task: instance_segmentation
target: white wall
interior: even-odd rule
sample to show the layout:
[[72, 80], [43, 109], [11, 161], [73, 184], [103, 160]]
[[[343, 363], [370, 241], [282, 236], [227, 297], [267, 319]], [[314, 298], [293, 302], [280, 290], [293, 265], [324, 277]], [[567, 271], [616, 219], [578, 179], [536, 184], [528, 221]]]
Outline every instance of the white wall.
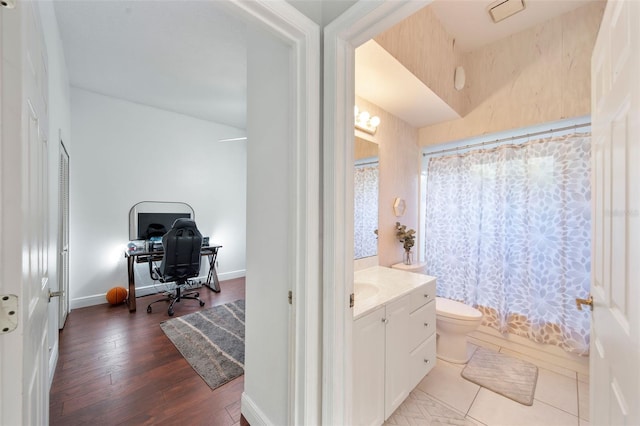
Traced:
[[[289, 222], [294, 219], [287, 215], [293, 201], [290, 197], [293, 181], [288, 169], [293, 161], [288, 149], [292, 135], [288, 133], [287, 95], [289, 88], [289, 48], [265, 33], [255, 30], [248, 36], [248, 129], [247, 234], [246, 314], [245, 377], [242, 410], [250, 424], [258, 424], [265, 420], [268, 424], [283, 425], [288, 423], [288, 378], [289, 365], [288, 340], [290, 307], [286, 299], [292, 278], [289, 252], [292, 239]], [[257, 409], [261, 413], [253, 413], [251, 409]]]
[[[49, 287], [52, 291], [60, 289], [57, 275], [58, 247], [58, 193], [60, 138], [62, 138], [68, 151], [71, 147], [70, 132], [70, 100], [68, 72], [66, 66], [62, 44], [52, 2], [38, 2], [48, 59], [49, 121], [48, 154], [49, 182], [49, 232], [48, 279]], [[50, 384], [53, 378], [58, 352], [58, 315], [58, 299], [53, 299], [49, 306], [49, 314], [48, 345], [52, 348], [50, 352], [49, 373]]]
[[[203, 235], [222, 245], [218, 258], [220, 280], [244, 275], [246, 241], [246, 141], [218, 142], [223, 138], [245, 136], [243, 130], [101, 95], [76, 88], [71, 88], [71, 106], [73, 150], [70, 160], [70, 290], [71, 308], [106, 303], [104, 294], [114, 286], [128, 287], [126, 267], [123, 251], [128, 241], [128, 220], [130, 208], [139, 201], [185, 201], [193, 207], [197, 224]], [[136, 266], [136, 288], [147, 287], [147, 292], [155, 290], [144, 263]], [[200, 276], [206, 275], [205, 261]], [[138, 295], [145, 293], [142, 288]]]

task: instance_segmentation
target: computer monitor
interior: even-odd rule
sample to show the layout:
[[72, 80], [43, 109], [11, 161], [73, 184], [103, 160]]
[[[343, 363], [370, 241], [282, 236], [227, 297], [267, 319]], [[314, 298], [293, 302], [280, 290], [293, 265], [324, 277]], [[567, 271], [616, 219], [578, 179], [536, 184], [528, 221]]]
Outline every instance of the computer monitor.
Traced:
[[170, 202], [144, 201], [136, 204], [129, 210], [129, 240], [148, 240], [150, 231], [154, 236], [160, 236], [171, 228], [175, 220], [179, 218], [189, 218], [195, 220], [195, 215], [192, 207], [185, 203], [179, 202]]
[[142, 240], [148, 240], [154, 237], [160, 237], [170, 230], [176, 219], [183, 218], [191, 219], [191, 215], [188, 213], [160, 213], [157, 212], [153, 213], [138, 213], [137, 239]]

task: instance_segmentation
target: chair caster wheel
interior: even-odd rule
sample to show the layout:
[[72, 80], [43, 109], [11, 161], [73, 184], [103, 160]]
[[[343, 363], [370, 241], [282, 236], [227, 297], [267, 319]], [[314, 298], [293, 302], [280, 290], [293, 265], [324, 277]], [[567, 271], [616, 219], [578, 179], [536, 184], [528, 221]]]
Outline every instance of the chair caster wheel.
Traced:
[[199, 303], [202, 308], [205, 304], [205, 302], [201, 301]]
[[169, 316], [173, 316], [174, 315], [174, 311], [173, 310], [169, 310], [168, 313]]
[[152, 310], [151, 306], [148, 306], [147, 309], [147, 313], [151, 313], [152, 311]]

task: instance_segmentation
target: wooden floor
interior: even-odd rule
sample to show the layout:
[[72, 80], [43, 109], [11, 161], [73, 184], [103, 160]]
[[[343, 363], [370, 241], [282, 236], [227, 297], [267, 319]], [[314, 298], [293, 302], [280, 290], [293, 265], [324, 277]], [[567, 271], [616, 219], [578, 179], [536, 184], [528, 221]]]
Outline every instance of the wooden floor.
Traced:
[[[226, 425], [247, 424], [240, 414], [240, 400], [244, 384], [242, 376], [212, 391], [181, 355], [159, 327], [159, 323], [169, 318], [165, 303], [153, 304], [153, 313], [147, 314], [145, 306], [163, 295], [153, 295], [137, 298], [137, 312], [130, 314], [125, 305], [113, 306], [107, 304], [72, 310], [60, 335], [59, 358], [50, 394], [50, 424], [67, 426], [84, 424], [103, 425]], [[216, 294], [207, 288], [200, 289], [200, 296], [207, 304], [201, 309], [196, 301], [184, 300], [176, 305], [174, 317], [246, 297], [244, 278], [221, 282], [221, 292]]]

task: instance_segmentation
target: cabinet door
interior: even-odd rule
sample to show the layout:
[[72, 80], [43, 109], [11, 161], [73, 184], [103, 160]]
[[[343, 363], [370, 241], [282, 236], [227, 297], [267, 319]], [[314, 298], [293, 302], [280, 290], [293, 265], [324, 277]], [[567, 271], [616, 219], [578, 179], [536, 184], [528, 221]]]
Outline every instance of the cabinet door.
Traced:
[[371, 425], [380, 426], [384, 421], [384, 401], [385, 359], [385, 330], [384, 317], [385, 309], [383, 305], [380, 308], [355, 321], [353, 333], [354, 337], [353, 354], [353, 424], [358, 426], [365, 425]]
[[409, 346], [410, 342], [410, 294], [386, 306], [386, 333], [385, 392], [385, 420], [389, 417], [408, 395], [410, 390], [408, 387], [409, 379], [408, 363], [410, 350]]
[[430, 337], [419, 346], [411, 352], [409, 364], [409, 380], [408, 385], [411, 390], [417, 386], [424, 377], [436, 364], [436, 335], [434, 332]]

